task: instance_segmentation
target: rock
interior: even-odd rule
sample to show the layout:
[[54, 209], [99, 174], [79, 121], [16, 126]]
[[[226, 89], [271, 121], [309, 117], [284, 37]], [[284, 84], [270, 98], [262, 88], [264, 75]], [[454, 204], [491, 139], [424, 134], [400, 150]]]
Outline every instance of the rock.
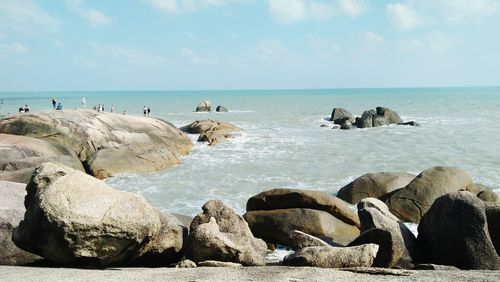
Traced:
[[372, 119], [373, 127], [378, 127], [388, 125], [390, 124], [389, 120], [385, 117], [380, 115], [374, 115]]
[[43, 258], [25, 251], [17, 247], [11, 239], [13, 230], [23, 218], [25, 212], [24, 203], [24, 198], [26, 194], [25, 184], [5, 181], [0, 181], [0, 261], [0, 265], [24, 265], [35, 262]]
[[199, 104], [196, 109], [196, 112], [210, 112], [211, 110], [211, 102], [207, 100], [205, 100]]
[[207, 260], [205, 261], [199, 262], [198, 265], [200, 267], [240, 267], [243, 265], [239, 263], [220, 261], [211, 260]]
[[365, 198], [358, 205], [358, 212], [361, 222], [362, 235], [348, 245], [359, 245], [367, 243], [373, 243], [378, 244], [380, 248], [374, 263], [375, 267], [393, 267], [397, 265], [404, 268], [413, 268], [413, 258], [416, 254], [416, 239], [412, 232], [390, 212], [385, 204], [376, 198]]
[[466, 187], [466, 191], [468, 191], [476, 195], [485, 190], [492, 190], [492, 188], [486, 186], [481, 184], [476, 183], [472, 183]]
[[379, 198], [385, 194], [404, 187], [414, 179], [415, 175], [407, 173], [385, 172], [380, 172], [378, 173], [369, 173], [365, 174], [343, 187], [338, 192], [337, 197], [351, 204], [356, 204], [361, 200], [368, 197]]
[[83, 164], [89, 174], [101, 179], [108, 177], [116, 173], [127, 172], [151, 172], [166, 168], [179, 163], [178, 155], [188, 154], [193, 145], [188, 136], [168, 122], [158, 119], [115, 114], [82, 109], [65, 111], [50, 111], [33, 114], [17, 115], [0, 121], [0, 133], [4, 133], [29, 136], [57, 143], [67, 148], [75, 153]]
[[377, 115], [379, 116], [383, 116], [389, 124], [393, 124], [402, 123], [403, 121], [398, 114], [398, 113], [388, 108], [381, 107], [377, 107], [376, 110]]
[[456, 192], [460, 190], [465, 190], [467, 186], [471, 184], [472, 180], [468, 173], [461, 169], [453, 167], [438, 166], [426, 170], [421, 173], [404, 188], [398, 191], [385, 201], [392, 213], [402, 220], [417, 223], [430, 207], [436, 198], [446, 194]]
[[397, 125], [401, 125], [416, 126], [420, 126], [420, 124], [414, 121], [410, 121], [408, 122], [403, 122], [397, 123]]
[[198, 266], [193, 261], [186, 259], [179, 262], [175, 265], [175, 268], [195, 268]]
[[[116, 191], [103, 182], [78, 171], [58, 164], [44, 163], [35, 169], [34, 175], [26, 187], [27, 195], [25, 200], [26, 212], [24, 218], [13, 232], [12, 238], [16, 245], [23, 249], [40, 255], [56, 263], [81, 267], [100, 267], [130, 262], [139, 257], [146, 257], [160, 259], [165, 263], [169, 261], [168, 255], [173, 255], [174, 259], [179, 256], [171, 251], [176, 248], [182, 234], [166, 234], [167, 229], [177, 229], [160, 216], [159, 212], [149, 205], [142, 196], [132, 193]], [[154, 254], [147, 254], [150, 250]], [[168, 236], [163, 238], [157, 236]]]
[[210, 146], [215, 145], [223, 142], [227, 140], [228, 139], [233, 138], [239, 134], [237, 133], [225, 131], [210, 131], [208, 132], [201, 133], [197, 141], [200, 142], [208, 142], [209, 147]]
[[171, 213], [171, 215], [172, 215], [178, 219], [182, 224], [184, 226], [189, 230], [189, 227], [193, 219], [193, 217], [181, 214], [175, 213]]
[[228, 112], [227, 108], [226, 108], [223, 106], [219, 106], [221, 105], [217, 106], [216, 111], [217, 112]]
[[[262, 192], [250, 198], [247, 202], [246, 211], [282, 209], [295, 208], [303, 208], [321, 210], [329, 213], [338, 219], [350, 225], [360, 226], [359, 219], [356, 213], [343, 201], [338, 198], [322, 192], [296, 189], [280, 188], [282, 189], [274, 189]], [[301, 230], [307, 233], [307, 231]]]
[[46, 162], [53, 162], [63, 164], [82, 171], [85, 171], [82, 164], [74, 152], [61, 145], [51, 141], [38, 139], [36, 138], [16, 135], [4, 134], [0, 134], [0, 180], [13, 181], [27, 184], [36, 166], [41, 163]]
[[352, 129], [352, 125], [351, 121], [347, 120], [346, 120], [341, 124], [340, 129], [345, 130]]
[[498, 195], [494, 192], [490, 190], [486, 189], [488, 190], [484, 190], [478, 193], [477, 196], [479, 198], [485, 202], [500, 202], [499, 199]]
[[[330, 244], [316, 237], [303, 232], [298, 230], [295, 230], [291, 231], [289, 236], [290, 240], [290, 245], [294, 251], [296, 251], [306, 247], [319, 246], [331, 246]], [[335, 247], [340, 247], [341, 245], [336, 244]]]
[[198, 141], [201, 142], [207, 142], [211, 145], [214, 145], [224, 141], [229, 138], [232, 138], [238, 134], [241, 130], [240, 128], [232, 124], [219, 121], [211, 120], [199, 120], [192, 123], [181, 128], [182, 131], [189, 133], [196, 134], [200, 134]]
[[417, 270], [453, 270], [451, 271], [459, 270], [457, 267], [446, 265], [428, 264], [418, 264], [412, 269]]
[[351, 241], [359, 235], [359, 231], [358, 227], [346, 223], [326, 212], [318, 210], [303, 208], [292, 208], [288, 209], [284, 208], [273, 210], [258, 210], [248, 211], [244, 216], [255, 236], [262, 239], [267, 242], [288, 245], [292, 244], [289, 237], [290, 232], [294, 230], [298, 230], [317, 237], [328, 237], [340, 244], [345, 245]]
[[500, 205], [496, 203], [494, 203], [488, 202], [490, 203], [486, 203], [486, 207], [485, 211], [487, 219], [488, 229], [489, 234], [493, 244], [495, 248], [498, 255], [500, 255]]
[[352, 267], [350, 268], [345, 268], [341, 270], [344, 271], [348, 271], [350, 272], [364, 274], [368, 274], [372, 275], [367, 280], [373, 280], [375, 276], [372, 276], [376, 275], [380, 276], [380, 281], [387, 281], [389, 276], [412, 276], [416, 274], [417, 274], [416, 271], [411, 270], [397, 269], [392, 269], [373, 267]]
[[355, 118], [353, 114], [347, 110], [343, 108], [334, 108], [331, 115], [331, 119], [330, 120], [337, 124], [341, 125], [342, 124], [347, 120], [348, 120], [352, 123], [356, 122], [355, 121]]
[[360, 118], [356, 120], [356, 123], [357, 127], [362, 128], [368, 128], [373, 127], [373, 119], [376, 115], [376, 112], [373, 110], [368, 110], [370, 111], [365, 111]]
[[364, 267], [368, 267], [372, 265], [378, 250], [378, 246], [374, 244], [366, 244], [366, 245], [351, 247], [320, 247], [322, 246], [304, 248], [286, 257], [283, 262], [284, 265], [293, 266], [306, 266], [326, 268]]
[[196, 216], [191, 223], [190, 230], [185, 252], [187, 257], [197, 263], [206, 260], [215, 260], [240, 263], [244, 265], [264, 265], [264, 260], [267, 249], [266, 243], [260, 239], [254, 237], [248, 225], [243, 218], [222, 202], [217, 200], [210, 200], [202, 207], [203, 213]]
[[485, 203], [469, 192], [461, 191], [459, 192], [451, 193], [438, 198], [423, 217], [418, 227], [418, 238], [419, 248], [423, 251], [422, 262], [455, 266], [461, 269], [485, 269], [500, 270], [500, 258], [497, 253], [488, 232], [487, 219], [485, 211]]

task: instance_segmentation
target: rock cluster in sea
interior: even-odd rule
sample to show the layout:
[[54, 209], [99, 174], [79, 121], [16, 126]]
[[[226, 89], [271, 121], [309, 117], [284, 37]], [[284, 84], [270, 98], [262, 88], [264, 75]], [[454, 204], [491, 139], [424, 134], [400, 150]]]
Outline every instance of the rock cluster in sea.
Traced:
[[[205, 100], [198, 104], [198, 105], [195, 110], [197, 112], [211, 112], [212, 110], [212, 105], [210, 101], [206, 100]], [[228, 109], [225, 107], [220, 105], [216, 107], [216, 112], [228, 112]]]
[[376, 107], [375, 111], [373, 109], [365, 111], [363, 113], [360, 117], [356, 117], [349, 111], [343, 108], [334, 108], [331, 114], [330, 120], [337, 126], [333, 128], [339, 128], [344, 130], [353, 128], [354, 127], [361, 128], [365, 128], [376, 127], [393, 124], [404, 125], [419, 126], [419, 124], [413, 121], [407, 122], [403, 122], [398, 113], [388, 108], [380, 107]]
[[191, 134], [199, 134], [198, 142], [208, 142], [208, 145], [215, 145], [225, 141], [226, 139], [233, 138], [238, 135], [241, 130], [241, 128], [229, 123], [220, 121], [210, 120], [199, 120], [187, 125], [180, 128], [184, 132]]

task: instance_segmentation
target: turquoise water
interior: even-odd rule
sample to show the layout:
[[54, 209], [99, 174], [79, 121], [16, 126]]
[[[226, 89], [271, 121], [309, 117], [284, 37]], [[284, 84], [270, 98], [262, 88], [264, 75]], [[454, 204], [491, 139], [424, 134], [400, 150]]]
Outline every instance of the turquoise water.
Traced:
[[[155, 173], [118, 175], [105, 182], [118, 189], [140, 193], [161, 210], [192, 215], [197, 214], [205, 201], [215, 198], [222, 199], [240, 212], [244, 212], [246, 201], [249, 197], [263, 190], [280, 187], [303, 188], [325, 191], [334, 194], [343, 186], [364, 173], [384, 171], [402, 171], [416, 173], [436, 165], [458, 166], [468, 171], [475, 181], [490, 186], [500, 194], [500, 129], [497, 123], [500, 110], [500, 88], [420, 88], [416, 89], [347, 89], [325, 90], [284, 90], [161, 92], [80, 92], [0, 93], [4, 100], [0, 113], [15, 113], [18, 107], [27, 104], [34, 111], [51, 108], [51, 97], [55, 97], [67, 108], [81, 107], [80, 100], [85, 95], [88, 107], [104, 103], [108, 112], [111, 104], [119, 114], [125, 110], [130, 115], [142, 115], [142, 106], [151, 106], [153, 115], [171, 122], [177, 126], [183, 126], [195, 120], [211, 118], [231, 122], [243, 128], [244, 134], [226, 143], [211, 147], [198, 142], [191, 154], [182, 158], [182, 164], [171, 169]], [[322, 128], [334, 107], [343, 107], [358, 115], [377, 106], [384, 106], [396, 110], [405, 121], [416, 120], [422, 127], [393, 126], [345, 131]], [[194, 113], [195, 106], [207, 98], [214, 106], [223, 105], [229, 109], [230, 113]]]

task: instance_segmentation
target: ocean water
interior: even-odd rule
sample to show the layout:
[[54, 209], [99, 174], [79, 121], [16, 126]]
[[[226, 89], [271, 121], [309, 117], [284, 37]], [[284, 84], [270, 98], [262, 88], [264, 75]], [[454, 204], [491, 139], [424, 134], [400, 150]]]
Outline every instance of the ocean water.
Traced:
[[[33, 111], [51, 108], [51, 97], [55, 97], [67, 108], [80, 107], [80, 99], [85, 95], [88, 107], [102, 103], [107, 112], [112, 104], [116, 112], [121, 113], [125, 110], [129, 115], [142, 115], [143, 105], [152, 107], [152, 115], [169, 121], [179, 127], [201, 119], [216, 119], [236, 124], [243, 129], [242, 135], [225, 143], [214, 146], [196, 142], [197, 136], [193, 134], [194, 150], [188, 155], [182, 157], [182, 164], [160, 172], [141, 174], [119, 174], [105, 181], [116, 189], [139, 193], [161, 210], [194, 216], [201, 211], [201, 206], [209, 199], [221, 199], [242, 214], [248, 198], [264, 190], [282, 187], [318, 190], [335, 195], [340, 188], [365, 173], [388, 171], [418, 173], [433, 166], [442, 165], [460, 167], [467, 171], [477, 183], [485, 184], [500, 194], [500, 128], [498, 122], [500, 115], [500, 88], [419, 88], [415, 89], [364, 89], [296, 90], [145, 92], [80, 92], [0, 93], [3, 103], [0, 113], [11, 115], [20, 106], [28, 104]], [[343, 131], [321, 127], [328, 119], [334, 107], [344, 107], [357, 116], [378, 106], [388, 107], [398, 112], [404, 121], [414, 120], [423, 125], [419, 127], [403, 126], [391, 126]], [[193, 112], [199, 102], [209, 99], [213, 106], [222, 105], [230, 109], [228, 113], [199, 113]]]

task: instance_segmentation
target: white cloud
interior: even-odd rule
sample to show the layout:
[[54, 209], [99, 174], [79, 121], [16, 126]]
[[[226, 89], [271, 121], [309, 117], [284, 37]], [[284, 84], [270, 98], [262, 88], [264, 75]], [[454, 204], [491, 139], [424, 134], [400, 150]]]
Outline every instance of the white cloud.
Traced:
[[259, 54], [266, 57], [271, 57], [282, 54], [287, 50], [283, 44], [279, 41], [274, 39], [266, 39], [261, 41], [257, 49]]
[[97, 45], [92, 48], [98, 55], [108, 57], [113, 57], [123, 62], [132, 64], [141, 65], [151, 65], [159, 63], [163, 61], [163, 58], [161, 57], [143, 50], [128, 46], [120, 45]]
[[0, 32], [10, 33], [8, 32], [31, 34], [39, 34], [45, 32], [56, 32], [60, 24], [59, 20], [47, 12], [35, 2], [31, 0], [2, 0], [0, 6]]
[[185, 58], [191, 62], [191, 63], [198, 64], [216, 64], [220, 61], [219, 60], [216, 54], [212, 52], [205, 52], [200, 54], [200, 53], [186, 47], [185, 47], [181, 49], [181, 56]]
[[329, 20], [335, 16], [335, 4], [331, 1], [322, 1], [290, 0], [268, 0], [269, 10], [272, 16], [277, 22], [287, 24], [302, 21], [308, 19], [323, 20]]
[[307, 35], [307, 39], [315, 55], [320, 58], [326, 60], [330, 60], [336, 58], [341, 50], [340, 46], [336, 43], [328, 39], [315, 35]]
[[351, 17], [357, 17], [364, 13], [367, 9], [365, 3], [359, 0], [339, 0], [339, 5], [342, 11], [347, 15]]
[[443, 53], [449, 51], [453, 47], [454, 41], [451, 37], [440, 31], [434, 31], [436, 32], [427, 33], [417, 38], [412, 38], [400, 40], [396, 43], [401, 51], [411, 53], [413, 54], [421, 52]]
[[475, 21], [479, 19], [484, 16], [491, 15], [499, 11], [500, 11], [500, 2], [493, 0], [439, 0], [440, 3], [444, 19], [449, 22], [465, 22], [470, 20]]
[[364, 40], [366, 44], [371, 45], [378, 45], [384, 42], [385, 41], [383, 37], [376, 33], [368, 31], [365, 31], [364, 34]]
[[163, 12], [170, 13], [174, 13], [193, 12], [206, 7], [223, 6], [229, 3], [236, 2], [241, 2], [241, 0], [141, 0], [146, 3], [147, 3], [155, 9]]
[[388, 14], [389, 18], [391, 22], [397, 29], [404, 30], [408, 30], [416, 27], [423, 24], [424, 20], [422, 16], [420, 16], [418, 12], [411, 6], [407, 4], [396, 3], [394, 4], [389, 4], [385, 7]]
[[111, 18], [99, 11], [94, 9], [88, 8], [83, 0], [64, 0], [68, 8], [79, 15], [87, 21], [91, 27], [98, 27], [103, 26], [111, 22]]

